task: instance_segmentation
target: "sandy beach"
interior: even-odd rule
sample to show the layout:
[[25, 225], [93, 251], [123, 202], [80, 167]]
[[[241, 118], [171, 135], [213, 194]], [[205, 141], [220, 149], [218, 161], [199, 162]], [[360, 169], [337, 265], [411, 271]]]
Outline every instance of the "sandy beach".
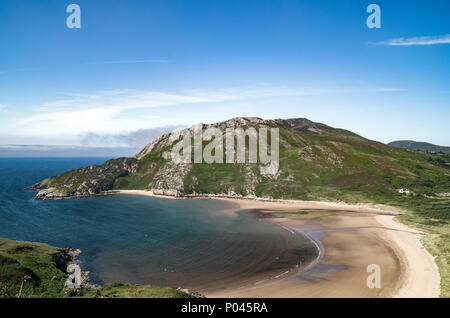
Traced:
[[[245, 210], [251, 213], [257, 213], [270, 222], [274, 222], [289, 231], [305, 234], [313, 240], [321, 250], [320, 257], [306, 269], [297, 271], [293, 269], [250, 285], [237, 286], [237, 282], [230, 282], [233, 288], [200, 290], [208, 297], [377, 297], [439, 297], [440, 275], [433, 258], [421, 244], [420, 238], [423, 234], [393, 220], [398, 211], [364, 205], [350, 205], [339, 203], [300, 201], [277, 201], [214, 197], [213, 199], [224, 200], [234, 205], [236, 210]], [[371, 263], [380, 267], [381, 288], [368, 288], [367, 279], [371, 273], [367, 272], [367, 268]], [[155, 196], [149, 191], [130, 190], [128, 191], [116, 191], [116, 193]]]

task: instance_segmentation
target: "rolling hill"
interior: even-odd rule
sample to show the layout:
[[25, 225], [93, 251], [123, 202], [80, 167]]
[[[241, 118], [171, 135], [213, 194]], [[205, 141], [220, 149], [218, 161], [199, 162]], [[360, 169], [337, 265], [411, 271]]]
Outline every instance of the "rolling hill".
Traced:
[[[382, 203], [402, 207], [421, 206], [427, 196], [445, 196], [450, 190], [450, 157], [444, 154], [431, 154], [392, 147], [381, 143], [369, 140], [349, 131], [310, 121], [304, 118], [267, 120], [256, 118], [234, 118], [226, 121], [207, 125], [203, 125], [203, 129], [214, 127], [223, 131], [231, 127], [279, 128], [280, 142], [280, 163], [277, 175], [268, 176], [261, 173], [261, 163], [226, 164], [222, 163], [175, 163], [171, 160], [170, 152], [179, 139], [170, 134], [164, 134], [154, 140], [132, 158], [122, 158], [110, 160], [101, 165], [94, 165], [71, 171], [46, 179], [30, 188], [38, 191], [36, 198], [43, 199], [57, 199], [105, 194], [112, 190], [125, 189], [149, 190], [157, 194], [176, 196], [185, 196], [211, 194], [229, 196], [262, 197], [278, 199], [322, 200], [332, 201]], [[449, 205], [442, 201], [435, 201], [433, 211], [426, 211], [428, 215], [448, 218]], [[397, 193], [399, 188], [409, 188], [413, 195], [408, 197]], [[204, 141], [203, 148], [209, 143]]]
[[[274, 175], [262, 174], [262, 163], [225, 164], [221, 163], [173, 163], [170, 153], [180, 140], [176, 134], [164, 134], [152, 141], [134, 157], [109, 160], [103, 164], [85, 167], [45, 179], [29, 188], [38, 191], [36, 199], [60, 199], [108, 194], [121, 189], [147, 190], [157, 194], [173, 196], [228, 196], [235, 197], [313, 200], [388, 205], [406, 212], [396, 218], [412, 227], [428, 233], [422, 241], [439, 266], [441, 278], [441, 297], [450, 297], [450, 227], [448, 223], [450, 218], [450, 155], [443, 153], [430, 153], [394, 147], [367, 139], [349, 131], [313, 122], [303, 118], [267, 120], [256, 118], [235, 118], [222, 122], [203, 126], [204, 129], [214, 127], [223, 131], [231, 127], [279, 128], [279, 171]], [[399, 188], [409, 188], [409, 194], [398, 193]], [[203, 149], [208, 146], [209, 142], [203, 142]], [[192, 128], [180, 132], [193, 131]]]
[[388, 143], [388, 145], [393, 147], [404, 148], [412, 150], [417, 150], [421, 151], [439, 153], [437, 152], [450, 153], [450, 147], [440, 146], [425, 142], [418, 142], [410, 140], [398, 140], [400, 141], [396, 141]]

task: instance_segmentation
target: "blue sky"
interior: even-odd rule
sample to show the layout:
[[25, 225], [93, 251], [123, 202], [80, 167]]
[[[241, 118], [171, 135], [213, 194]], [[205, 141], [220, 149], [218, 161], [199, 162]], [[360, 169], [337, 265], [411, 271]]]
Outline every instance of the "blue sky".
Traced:
[[[165, 0], [161, 1], [79, 0], [64, 1], [0, 0], [0, 144], [39, 144], [62, 145], [125, 146], [126, 138], [114, 138], [158, 127], [186, 126], [199, 122], [215, 122], [238, 116], [255, 116], [265, 118], [305, 117], [312, 120], [351, 130], [368, 138], [384, 142], [400, 139], [412, 139], [450, 146], [450, 3], [446, 1], [384, 1], [334, 0], [324, 1], [276, 0]], [[71, 2], [81, 6], [81, 29], [69, 29], [66, 25], [66, 8]], [[366, 7], [374, 2], [381, 7], [382, 29], [368, 29]], [[89, 136], [100, 136], [89, 141]]]

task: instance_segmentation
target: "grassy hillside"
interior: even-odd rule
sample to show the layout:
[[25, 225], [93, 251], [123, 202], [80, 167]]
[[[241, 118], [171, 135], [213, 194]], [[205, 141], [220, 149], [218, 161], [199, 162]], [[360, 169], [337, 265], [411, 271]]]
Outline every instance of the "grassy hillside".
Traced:
[[[268, 176], [261, 173], [261, 164], [218, 164], [194, 163], [174, 164], [171, 159], [170, 150], [180, 140], [169, 134], [163, 135], [153, 141], [133, 158], [123, 158], [108, 162], [103, 165], [84, 168], [47, 179], [33, 187], [39, 191], [36, 198], [51, 199], [96, 194], [106, 190], [123, 189], [138, 189], [179, 196], [197, 194], [215, 194], [266, 197], [281, 199], [319, 200], [390, 205], [408, 212], [401, 220], [431, 233], [426, 243], [432, 253], [438, 257], [442, 277], [443, 295], [449, 296], [450, 240], [449, 232], [450, 210], [450, 155], [442, 153], [433, 154], [406, 149], [396, 148], [364, 138], [346, 130], [333, 128], [323, 124], [312, 122], [306, 119], [266, 120], [255, 118], [235, 118], [224, 122], [203, 126], [203, 128], [214, 127], [221, 129], [238, 126], [242, 128], [255, 127], [279, 128], [280, 138], [280, 167], [278, 176]], [[411, 192], [407, 195], [398, 192], [399, 188], [408, 188]]]
[[142, 297], [146, 298], [153, 297], [175, 297], [180, 298], [189, 297], [189, 295], [181, 291], [160, 287], [123, 284], [115, 284], [92, 290], [79, 289], [79, 290], [65, 288], [67, 275], [56, 266], [54, 256], [62, 251], [61, 249], [40, 243], [19, 242], [0, 238], [0, 298], [33, 298], [44, 297], [49, 298], [72, 297], [120, 297], [124, 298], [129, 297]]
[[[176, 189], [183, 194], [204, 193], [251, 195], [281, 199], [287, 199], [345, 201], [351, 203], [365, 202], [386, 204], [413, 210], [426, 217], [435, 217], [448, 220], [450, 216], [450, 207], [445, 193], [450, 192], [450, 156], [443, 154], [430, 154], [395, 148], [363, 138], [350, 132], [306, 121], [292, 126], [285, 124], [269, 122], [268, 126], [280, 127], [280, 175], [276, 178], [265, 177], [259, 173], [259, 164], [190, 164], [182, 168], [174, 166], [164, 153], [171, 149], [173, 143], [167, 134], [157, 141], [150, 152], [141, 154], [136, 171], [127, 175], [116, 179], [113, 186], [114, 189]], [[397, 192], [398, 188], [407, 188], [411, 190], [411, 195], [402, 195]], [[247, 122], [245, 127], [257, 125]]]
[[[351, 132], [302, 119], [264, 121], [259, 119], [247, 119], [240, 118], [211, 125], [205, 125], [204, 129], [212, 126], [224, 129], [238, 124], [243, 128], [253, 127], [257, 129], [261, 126], [280, 128], [280, 173], [276, 177], [266, 176], [260, 173], [261, 164], [208, 164], [204, 163], [175, 165], [170, 159], [170, 150], [178, 141], [169, 134], [163, 135], [144, 148], [135, 158], [125, 158], [110, 160], [101, 165], [72, 170], [58, 176], [51, 177], [34, 186], [35, 190], [40, 190], [37, 197], [47, 199], [77, 196], [88, 196], [115, 189], [170, 190], [177, 191], [180, 195], [208, 193], [223, 194], [233, 193], [244, 196], [270, 197], [279, 199], [326, 200], [353, 202], [362, 202], [385, 203], [407, 208], [418, 207], [418, 213], [427, 213], [427, 216], [448, 219], [449, 213], [442, 201], [428, 199], [450, 192], [450, 155], [442, 154], [430, 154], [392, 147], [366, 139]], [[413, 193], [409, 196], [403, 196], [398, 193], [398, 188], [409, 188]], [[421, 211], [421, 207], [430, 203], [433, 207], [432, 211]]]
[[4, 239], [0, 239], [0, 297], [19, 297], [20, 286], [23, 286], [20, 297], [61, 297], [65, 295], [63, 291], [65, 282], [67, 275], [56, 267], [52, 256], [58, 253], [59, 249], [45, 244], [17, 242]]

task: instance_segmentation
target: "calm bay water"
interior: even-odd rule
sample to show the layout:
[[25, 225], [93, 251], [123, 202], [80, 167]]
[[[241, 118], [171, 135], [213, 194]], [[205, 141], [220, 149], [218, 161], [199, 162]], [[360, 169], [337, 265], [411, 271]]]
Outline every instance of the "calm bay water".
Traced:
[[312, 242], [300, 235], [296, 235], [245, 212], [233, 213], [228, 211], [234, 207], [228, 203], [212, 200], [175, 200], [129, 195], [120, 195], [56, 201], [38, 201], [33, 198], [35, 193], [23, 189], [45, 178], [68, 170], [91, 164], [99, 164], [107, 160], [102, 158], [66, 159], [9, 159], [0, 159], [0, 237], [25, 241], [38, 241], [61, 247], [74, 247], [82, 250], [81, 261], [83, 269], [91, 272], [91, 280], [97, 283], [125, 282], [194, 288], [225, 285], [234, 280], [244, 282], [251, 277], [284, 270], [288, 265], [307, 262], [316, 255]]

